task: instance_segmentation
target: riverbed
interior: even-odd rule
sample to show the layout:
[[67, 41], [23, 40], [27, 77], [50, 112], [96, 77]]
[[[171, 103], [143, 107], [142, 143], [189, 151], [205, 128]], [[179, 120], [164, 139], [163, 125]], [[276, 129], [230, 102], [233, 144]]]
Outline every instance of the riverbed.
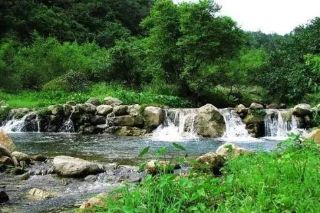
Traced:
[[[275, 149], [279, 141], [278, 140], [262, 138], [258, 139], [249, 138], [240, 140], [236, 138], [230, 139], [194, 138], [189, 140], [175, 141], [170, 141], [155, 140], [151, 137], [121, 137], [110, 135], [87, 135], [60, 133], [11, 133], [10, 135], [14, 141], [19, 151], [29, 154], [40, 154], [51, 157], [62, 155], [77, 157], [110, 165], [115, 167], [89, 180], [81, 179], [73, 179], [59, 178], [55, 174], [37, 175], [33, 175], [27, 180], [19, 180], [16, 176], [4, 173], [0, 173], [0, 187], [5, 186], [11, 201], [5, 205], [0, 206], [0, 212], [59, 212], [66, 208], [71, 208], [78, 205], [84, 200], [94, 195], [102, 192], [109, 191], [121, 186], [122, 179], [129, 182], [136, 182], [139, 178], [139, 173], [134, 167], [118, 166], [110, 163], [116, 163], [116, 165], [136, 165], [139, 161], [143, 161], [155, 158], [155, 154], [158, 149], [164, 146], [168, 148], [168, 153], [163, 157], [168, 158], [175, 158], [181, 156], [195, 157], [211, 151], [215, 151], [218, 147], [227, 141], [235, 143], [239, 146], [251, 150], [260, 151], [269, 151]], [[42, 201], [36, 201], [25, 198], [28, 191], [33, 188], [40, 188], [54, 193], [55, 197]], [[149, 153], [142, 159], [137, 157], [140, 151], [146, 147], [150, 147]], [[33, 171], [42, 167], [51, 167], [50, 163], [33, 165]], [[182, 145], [187, 151], [179, 150], [172, 146], [173, 142]]]

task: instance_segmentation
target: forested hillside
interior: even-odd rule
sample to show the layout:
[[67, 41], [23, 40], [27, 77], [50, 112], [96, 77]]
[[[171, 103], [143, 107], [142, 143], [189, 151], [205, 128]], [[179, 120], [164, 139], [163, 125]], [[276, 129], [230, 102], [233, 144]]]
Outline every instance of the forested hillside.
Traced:
[[31, 96], [36, 92], [50, 98], [50, 94], [60, 94], [75, 97], [108, 92], [116, 96], [123, 93], [131, 94], [129, 102], [137, 101], [134, 93], [143, 94], [146, 102], [155, 102], [159, 104], [186, 105], [197, 105], [209, 102], [218, 106], [232, 106], [238, 103], [248, 103], [254, 101], [264, 103], [283, 102], [290, 104], [305, 101], [312, 103], [319, 103], [320, 63], [320, 18], [316, 18], [303, 26], [299, 26], [288, 35], [267, 35], [261, 32], [246, 32], [239, 28], [236, 22], [229, 17], [219, 15], [220, 7], [211, 0], [203, 0], [198, 3], [187, 3], [175, 4], [170, 0], [89, 0], [85, 1], [75, 0], [9, 0], [0, 2], [0, 93], [0, 99], [9, 100], [22, 93]]

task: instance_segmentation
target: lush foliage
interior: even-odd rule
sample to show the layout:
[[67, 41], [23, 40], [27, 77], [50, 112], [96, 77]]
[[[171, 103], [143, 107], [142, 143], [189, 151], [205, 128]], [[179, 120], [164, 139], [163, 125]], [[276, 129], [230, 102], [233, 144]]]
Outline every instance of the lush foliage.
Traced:
[[94, 208], [96, 212], [287, 212], [315, 212], [319, 209], [320, 205], [318, 198], [320, 195], [319, 181], [320, 176], [318, 170], [320, 163], [320, 152], [317, 146], [311, 141], [302, 142], [296, 135], [288, 140], [280, 144], [277, 150], [271, 153], [267, 152], [260, 152], [229, 159], [223, 170], [223, 177], [213, 177], [212, 175], [194, 172], [186, 176], [179, 176], [172, 174], [165, 174], [153, 177], [149, 176], [144, 180], [142, 184], [134, 188], [126, 187], [108, 196], [105, 207], [102, 206]]
[[195, 105], [211, 102], [219, 107], [231, 106], [240, 103], [248, 104], [253, 101], [265, 103], [276, 102], [284, 102], [292, 104], [302, 101], [316, 103], [320, 101], [319, 88], [320, 53], [319, 40], [320, 18], [316, 18], [305, 25], [297, 27], [292, 33], [282, 36], [274, 34], [268, 35], [261, 32], [245, 32], [238, 27], [235, 21], [219, 14], [220, 7], [212, 0], [201, 0], [196, 3], [192, 2], [176, 4], [171, 0], [124, 0], [120, 1], [108, 0], [69, 1], [21, 0], [22, 1], [0, 1], [0, 75], [5, 77], [0, 78], [0, 90], [7, 91], [36, 90], [74, 92], [82, 92], [90, 89], [91, 85], [97, 83], [120, 84], [133, 90], [156, 94], [182, 97], [189, 100]]

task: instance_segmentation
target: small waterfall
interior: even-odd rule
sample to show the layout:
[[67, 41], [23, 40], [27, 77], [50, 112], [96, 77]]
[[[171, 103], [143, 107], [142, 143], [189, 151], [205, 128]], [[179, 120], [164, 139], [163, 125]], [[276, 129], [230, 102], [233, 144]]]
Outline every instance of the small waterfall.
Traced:
[[221, 109], [220, 112], [223, 115], [225, 123], [226, 123], [226, 130], [223, 136], [223, 138], [230, 139], [237, 139], [241, 138], [245, 139], [252, 138], [248, 132], [245, 125], [239, 115], [232, 109], [227, 108], [225, 109]]
[[40, 123], [39, 115], [37, 113], [36, 118], [37, 128], [37, 132], [40, 133], [41, 132]]
[[152, 138], [153, 140], [170, 141], [178, 141], [189, 140], [198, 138], [197, 134], [195, 132], [194, 128], [194, 124], [195, 118], [197, 114], [197, 110], [195, 109], [168, 109], [170, 110], [165, 110], [165, 119], [162, 125], [159, 126], [153, 133]]
[[75, 132], [74, 124], [72, 120], [72, 117], [75, 111], [75, 107], [73, 106], [72, 105], [72, 110], [67, 120], [66, 120], [61, 128], [61, 132], [72, 133], [70, 132]]
[[6, 132], [10, 133], [12, 132], [16, 132], [20, 133], [24, 131], [26, 124], [25, 120], [26, 122], [27, 117], [33, 114], [33, 112], [30, 112], [28, 113], [22, 117], [23, 118], [18, 119], [14, 117], [10, 120], [7, 121], [4, 125], [5, 126], [0, 127], [0, 129], [5, 131]]
[[266, 109], [265, 124], [265, 135], [268, 137], [284, 138], [288, 136], [289, 133], [304, 134], [306, 130], [300, 129], [298, 127], [298, 122], [297, 118], [293, 115], [292, 115], [290, 111], [287, 110], [269, 109], [267, 111]]

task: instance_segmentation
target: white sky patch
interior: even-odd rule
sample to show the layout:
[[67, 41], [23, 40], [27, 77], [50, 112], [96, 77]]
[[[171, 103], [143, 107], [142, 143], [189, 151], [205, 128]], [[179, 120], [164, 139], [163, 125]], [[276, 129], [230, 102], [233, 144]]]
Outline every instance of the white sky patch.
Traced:
[[[250, 31], [260, 31], [267, 33], [272, 33], [285, 34], [290, 32], [297, 26], [308, 23], [312, 19], [320, 15], [320, 0], [246, 0], [216, 0], [217, 3], [222, 6], [221, 14], [232, 17], [242, 29]], [[173, 0], [176, 2], [181, 2], [185, 0]], [[198, 1], [196, 0], [186, 0], [189, 1]]]

